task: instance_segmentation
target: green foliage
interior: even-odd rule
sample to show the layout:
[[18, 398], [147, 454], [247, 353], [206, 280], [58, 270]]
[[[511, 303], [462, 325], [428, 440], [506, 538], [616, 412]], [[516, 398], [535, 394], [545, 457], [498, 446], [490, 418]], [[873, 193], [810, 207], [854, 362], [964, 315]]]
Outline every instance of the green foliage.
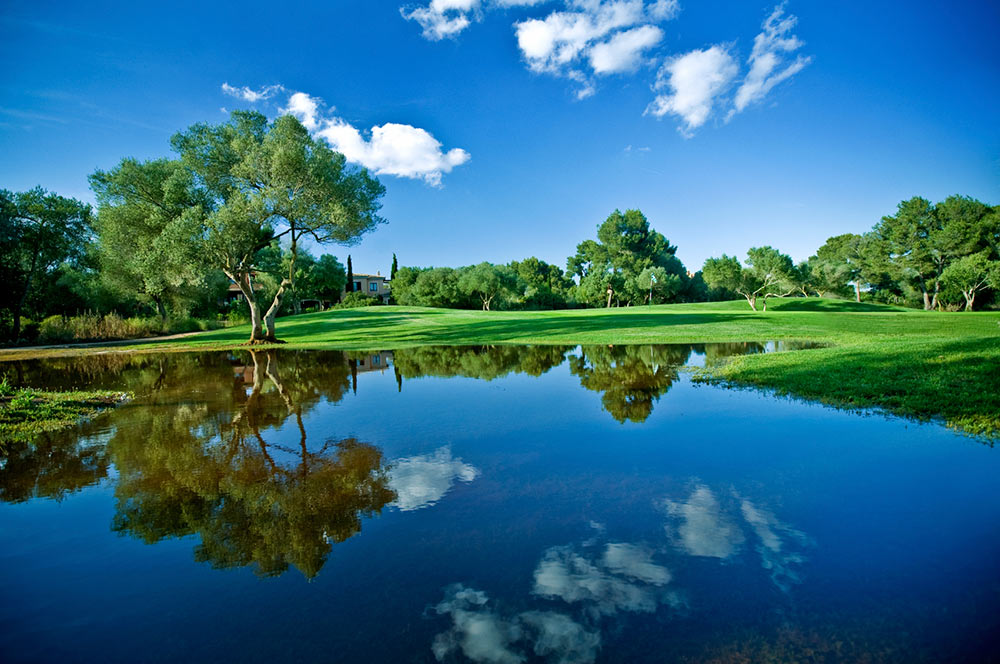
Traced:
[[495, 300], [503, 301], [512, 298], [517, 290], [517, 283], [515, 273], [509, 268], [485, 262], [459, 270], [457, 286], [460, 292], [470, 298], [478, 299], [482, 303], [483, 311], [489, 311]]
[[363, 307], [376, 306], [380, 305], [381, 301], [375, 297], [359, 291], [348, 292], [334, 308], [343, 309]]
[[0, 296], [0, 309], [9, 312], [11, 322], [10, 337], [16, 341], [21, 333], [21, 317], [31, 295], [52, 276], [53, 271], [62, 264], [83, 260], [91, 237], [91, 206], [74, 199], [65, 198], [37, 187], [29, 191], [14, 193], [0, 189], [0, 279], [6, 286]]
[[965, 310], [972, 311], [976, 294], [988, 288], [1000, 289], [1000, 261], [990, 259], [988, 250], [977, 253], [970, 254], [957, 259], [947, 266], [941, 274], [941, 280], [944, 286], [956, 289], [961, 293], [965, 300]]
[[649, 297], [649, 283], [639, 277], [648, 268], [661, 268], [664, 274], [675, 276], [679, 287], [667, 286], [663, 294], [664, 301], [678, 301], [680, 292], [687, 286], [687, 276], [683, 264], [675, 257], [676, 246], [671, 245], [663, 235], [651, 229], [645, 216], [638, 210], [614, 211], [598, 228], [598, 241], [586, 240], [578, 245], [576, 254], [568, 260], [567, 273], [580, 279], [576, 294], [577, 301], [594, 306], [604, 306], [607, 302], [607, 289], [610, 285], [614, 291], [613, 302], [634, 305], [643, 303]]
[[763, 300], [763, 310], [767, 310], [767, 298], [789, 294], [797, 289], [797, 281], [800, 277], [790, 257], [769, 246], [751, 248], [748, 252], [747, 267], [741, 266], [737, 258], [723, 254], [720, 258], [707, 259], [702, 271], [706, 283], [713, 288], [728, 290], [743, 296], [755, 312], [758, 298]]
[[[88, 418], [131, 397], [128, 393], [101, 390], [60, 392], [36, 390], [29, 388], [11, 388], [5, 377], [0, 392], [0, 451], [9, 456], [8, 445], [35, 443], [42, 434], [71, 426], [84, 418]], [[11, 463], [10, 458], [5, 458], [5, 466]]]
[[507, 265], [513, 272], [518, 282], [520, 306], [530, 309], [546, 309], [565, 308], [572, 300], [571, 294], [575, 284], [558, 266], [549, 264], [535, 257], [530, 257], [520, 261], [513, 261]]
[[153, 301], [162, 319], [179, 310], [188, 311], [187, 301], [197, 298], [197, 292], [205, 284], [205, 276], [211, 267], [199, 246], [205, 216], [210, 210], [210, 201], [204, 191], [197, 188], [193, 175], [181, 162], [162, 159], [142, 162], [126, 157], [111, 171], [96, 171], [89, 179], [98, 202], [97, 231], [99, 239], [99, 258], [102, 276], [113, 289], [143, 301]]
[[39, 341], [52, 344], [75, 342], [110, 340], [136, 339], [168, 334], [174, 334], [215, 329], [220, 326], [216, 320], [200, 320], [189, 317], [180, 317], [163, 320], [159, 318], [124, 318], [115, 313], [103, 315], [88, 312], [77, 316], [67, 317], [56, 315], [48, 317], [41, 322], [39, 332]]
[[[212, 207], [204, 225], [205, 253], [233, 282], [241, 285], [250, 305], [252, 319], [251, 342], [263, 339], [262, 325], [267, 325], [267, 339], [275, 341], [275, 319], [286, 290], [294, 287], [296, 261], [300, 242], [306, 238], [320, 245], [333, 242], [347, 244], [354, 242], [384, 221], [378, 214], [385, 189], [367, 170], [349, 167], [343, 155], [330, 149], [324, 141], [314, 139], [296, 118], [285, 114], [272, 122], [257, 112], [235, 111], [228, 123], [217, 125], [197, 124], [173, 137], [171, 143], [188, 169], [195, 175]], [[257, 253], [272, 241], [287, 237], [291, 257], [287, 275], [282, 277], [268, 311], [261, 317], [249, 280]]]

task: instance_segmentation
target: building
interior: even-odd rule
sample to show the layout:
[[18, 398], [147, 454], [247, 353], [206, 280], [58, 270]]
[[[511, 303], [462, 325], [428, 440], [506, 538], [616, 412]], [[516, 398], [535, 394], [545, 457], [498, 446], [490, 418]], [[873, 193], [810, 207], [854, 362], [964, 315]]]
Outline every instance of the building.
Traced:
[[353, 289], [351, 284], [347, 284], [345, 288], [344, 295], [351, 290], [364, 293], [371, 296], [379, 298], [383, 303], [387, 303], [390, 296], [390, 280], [386, 277], [382, 276], [378, 273], [374, 275], [358, 273], [353, 273]]

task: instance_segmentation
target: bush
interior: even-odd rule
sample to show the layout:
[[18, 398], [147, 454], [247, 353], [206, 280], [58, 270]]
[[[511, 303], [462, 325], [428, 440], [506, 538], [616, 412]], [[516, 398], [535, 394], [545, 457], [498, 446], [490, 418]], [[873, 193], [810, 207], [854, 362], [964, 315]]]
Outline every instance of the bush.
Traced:
[[365, 307], [372, 306], [377, 306], [381, 304], [379, 299], [357, 291], [346, 294], [342, 299], [341, 302], [333, 307], [339, 309]]
[[49, 343], [61, 343], [89, 341], [136, 339], [166, 334], [192, 332], [219, 328], [220, 324], [216, 321], [202, 321], [198, 319], [187, 317], [169, 320], [165, 323], [158, 318], [124, 318], [115, 313], [102, 316], [94, 313], [86, 313], [73, 317], [51, 316], [42, 321], [39, 327], [39, 336], [42, 341]]

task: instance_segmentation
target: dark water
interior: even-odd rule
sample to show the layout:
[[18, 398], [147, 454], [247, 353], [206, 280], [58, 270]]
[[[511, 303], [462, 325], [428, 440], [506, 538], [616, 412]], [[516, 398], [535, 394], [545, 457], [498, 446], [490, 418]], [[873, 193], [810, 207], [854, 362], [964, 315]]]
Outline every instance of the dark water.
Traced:
[[681, 365], [716, 361], [726, 355], [769, 350], [759, 343], [695, 346], [430, 348], [388, 353], [301, 352], [121, 355], [0, 366], [15, 382], [39, 386], [94, 386], [135, 391], [137, 400], [69, 433], [12, 448], [0, 464], [0, 658], [5, 662], [70, 661], [592, 662], [995, 661], [1000, 621], [1000, 508], [997, 450], [937, 426], [851, 414], [755, 392], [694, 385]]

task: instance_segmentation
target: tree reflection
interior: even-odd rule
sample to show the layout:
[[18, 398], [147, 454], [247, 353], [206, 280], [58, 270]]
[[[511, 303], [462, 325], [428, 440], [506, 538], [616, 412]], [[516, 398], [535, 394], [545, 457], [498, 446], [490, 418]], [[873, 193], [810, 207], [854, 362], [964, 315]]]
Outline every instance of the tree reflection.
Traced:
[[603, 408], [622, 424], [627, 421], [641, 422], [648, 418], [652, 411], [654, 402], [667, 392], [678, 377], [678, 368], [686, 363], [692, 351], [692, 346], [666, 345], [630, 346], [583, 346], [579, 355], [568, 358], [571, 372], [580, 378], [580, 385], [589, 390], [600, 392]]
[[195, 558], [219, 568], [253, 565], [260, 575], [278, 575], [293, 565], [309, 579], [319, 573], [334, 542], [342, 542], [360, 531], [362, 517], [374, 515], [395, 498], [379, 448], [353, 439], [327, 442], [315, 449], [309, 446], [302, 415], [321, 398], [338, 401], [349, 387], [348, 368], [343, 361], [330, 364], [292, 362], [283, 378], [275, 352], [249, 352], [251, 361], [231, 378], [229, 408], [225, 402], [172, 403], [140, 409], [133, 420], [119, 427], [107, 445], [121, 475], [116, 488], [117, 512], [112, 529], [152, 543], [165, 538], [198, 534]]
[[539, 376], [564, 362], [570, 346], [431, 346], [394, 351], [393, 362], [400, 390], [402, 380], [425, 376], [448, 377], [460, 376], [491, 380], [515, 373], [523, 373], [533, 376]]
[[61, 433], [48, 433], [40, 435], [32, 444], [10, 444], [0, 466], [0, 501], [16, 503], [39, 497], [61, 500], [65, 495], [96, 483], [106, 477], [110, 463], [103, 441], [84, 436]]

